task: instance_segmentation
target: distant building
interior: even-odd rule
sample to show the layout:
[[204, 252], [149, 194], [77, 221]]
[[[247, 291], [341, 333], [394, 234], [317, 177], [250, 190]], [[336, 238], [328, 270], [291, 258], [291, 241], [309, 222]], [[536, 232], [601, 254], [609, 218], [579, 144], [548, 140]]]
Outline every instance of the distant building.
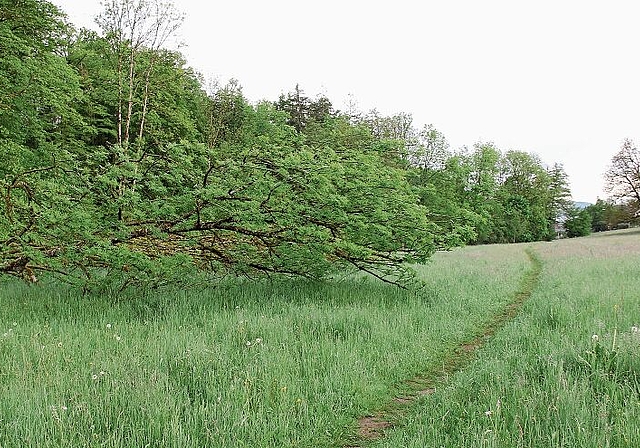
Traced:
[[558, 221], [557, 220], [554, 224], [554, 231], [557, 239], [565, 238], [566, 236], [566, 228], [564, 222]]

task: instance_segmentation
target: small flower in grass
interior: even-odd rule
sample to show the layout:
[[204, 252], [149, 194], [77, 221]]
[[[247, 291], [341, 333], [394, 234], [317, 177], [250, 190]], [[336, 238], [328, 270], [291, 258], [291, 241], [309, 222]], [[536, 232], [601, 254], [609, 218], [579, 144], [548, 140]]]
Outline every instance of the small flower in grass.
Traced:
[[94, 381], [98, 379], [98, 375], [97, 374], [93, 374], [92, 376], [92, 380], [94, 380]]
[[256, 338], [255, 343], [258, 344], [262, 344], [263, 341], [262, 338]]
[[111, 323], [107, 323], [106, 326], [107, 329], [111, 329], [112, 328], [112, 324]]
[[599, 336], [597, 334], [593, 334], [591, 338], [592, 340], [592, 342], [597, 343], [599, 340]]
[[252, 343], [251, 341], [247, 341], [246, 344], [247, 347], [249, 347], [253, 344]]
[[494, 413], [490, 410], [486, 410], [488, 411], [485, 411], [485, 415], [489, 417]]
[[635, 334], [636, 334], [640, 333], [640, 328], [639, 330], [638, 326], [635, 325], [631, 327], [631, 332]]
[[57, 346], [61, 348], [63, 346], [62, 342], [58, 342]]
[[60, 409], [63, 411], [67, 411], [68, 409], [68, 407], [64, 405], [62, 405]]
[[121, 336], [117, 335], [113, 336], [115, 337], [116, 341], [120, 341], [121, 340]]

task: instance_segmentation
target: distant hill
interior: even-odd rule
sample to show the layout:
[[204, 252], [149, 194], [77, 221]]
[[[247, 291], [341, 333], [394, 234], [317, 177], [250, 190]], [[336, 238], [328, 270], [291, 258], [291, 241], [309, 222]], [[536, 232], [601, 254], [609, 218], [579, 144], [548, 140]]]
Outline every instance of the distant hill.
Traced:
[[579, 209], [583, 209], [593, 204], [586, 202], [574, 202], [574, 206]]

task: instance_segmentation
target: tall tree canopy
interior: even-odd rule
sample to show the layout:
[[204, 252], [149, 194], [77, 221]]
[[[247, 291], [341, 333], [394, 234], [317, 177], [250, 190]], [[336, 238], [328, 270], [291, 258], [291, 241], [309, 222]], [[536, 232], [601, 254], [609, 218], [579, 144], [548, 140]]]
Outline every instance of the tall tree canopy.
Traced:
[[74, 231], [79, 211], [72, 199], [82, 178], [76, 170], [76, 146], [73, 136], [84, 125], [74, 106], [82, 96], [77, 74], [65, 61], [68, 28], [60, 11], [50, 3], [36, 0], [0, 0], [0, 187], [3, 199], [0, 203], [0, 271], [36, 280], [34, 269], [38, 266], [45, 267], [44, 259], [56, 257], [58, 253], [49, 242], [68, 238]]
[[547, 170], [534, 155], [516, 152], [503, 153], [489, 144], [477, 144], [472, 151], [452, 152], [443, 135], [432, 126], [414, 130], [411, 115], [404, 113], [386, 117], [376, 111], [346, 116], [335, 110], [327, 97], [308, 98], [299, 86], [274, 102], [248, 103], [236, 81], [206, 93], [200, 76], [187, 66], [182, 55], [165, 47], [181, 23], [181, 16], [170, 3], [159, 0], [108, 0], [98, 20], [102, 33], [81, 30], [72, 34], [61, 12], [46, 0], [0, 0], [0, 225], [0, 272], [35, 281], [46, 272], [80, 285], [115, 281], [118, 286], [179, 281], [198, 271], [214, 275], [291, 275], [320, 279], [347, 270], [361, 270], [388, 282], [402, 283], [413, 275], [409, 264], [426, 261], [434, 251], [471, 242], [529, 241], [548, 237], [550, 224], [566, 190], [562, 169]]
[[3, 95], [0, 142], [3, 199], [0, 211], [0, 271], [35, 281], [40, 272], [53, 272], [71, 281], [89, 282], [106, 277], [120, 281], [122, 285], [171, 279], [169, 274], [199, 269], [219, 275], [231, 273], [250, 275], [275, 273], [320, 278], [346, 268], [363, 270], [388, 281], [401, 281], [409, 272], [406, 262], [424, 262], [438, 246], [437, 228], [429, 221], [403, 171], [384, 162], [388, 148], [365, 127], [354, 125], [334, 113], [328, 99], [306, 100], [300, 92], [277, 103], [249, 104], [234, 83], [207, 96], [197, 75], [186, 67], [180, 54], [161, 48], [180, 18], [166, 3], [137, 0], [112, 0], [99, 20], [104, 34], [81, 31], [70, 39], [61, 13], [47, 1], [4, 1], [2, 23], [3, 54], [0, 79]]

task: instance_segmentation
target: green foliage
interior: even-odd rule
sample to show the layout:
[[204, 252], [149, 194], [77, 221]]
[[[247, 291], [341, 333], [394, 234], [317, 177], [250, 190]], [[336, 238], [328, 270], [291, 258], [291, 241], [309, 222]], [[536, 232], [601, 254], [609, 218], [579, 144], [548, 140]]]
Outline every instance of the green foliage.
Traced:
[[553, 227], [556, 220], [566, 207], [568, 192], [566, 176], [561, 166], [557, 165], [548, 170], [535, 155], [517, 151], [510, 151], [504, 154], [490, 143], [474, 145], [473, 151], [464, 151], [448, 156], [442, 167], [415, 167], [411, 183], [423, 188], [422, 203], [433, 213], [428, 216], [437, 223], [448, 223], [449, 236], [457, 234], [462, 242], [483, 243], [525, 242], [550, 239], [554, 237]]
[[632, 201], [617, 204], [609, 201], [605, 201], [598, 199], [595, 203], [585, 208], [591, 219], [591, 225], [592, 231], [597, 232], [609, 230], [614, 230], [620, 228], [626, 228], [633, 224], [637, 225], [638, 221], [638, 203]]
[[55, 271], [61, 252], [67, 249], [58, 246], [58, 242], [73, 239], [76, 230], [82, 227], [83, 213], [73, 200], [74, 193], [81, 189], [82, 178], [76, 170], [75, 143], [73, 139], [74, 129], [83, 125], [73, 106], [81, 95], [77, 76], [62, 56], [67, 28], [59, 11], [50, 3], [38, 1], [3, 1], [1, 6], [0, 35], [2, 54], [0, 62], [0, 188], [3, 197], [0, 203], [0, 272], [7, 272], [32, 280], [37, 279], [33, 271], [37, 267]]
[[[41, 36], [32, 34], [9, 42], [17, 54], [42, 51], [42, 66], [33, 66], [31, 58], [16, 59], [14, 65], [26, 73], [43, 72], [33, 90], [23, 89], [1, 118], [6, 137], [2, 140], [5, 197], [0, 235], [4, 238], [1, 271], [36, 281], [38, 271], [51, 272], [86, 286], [95, 283], [127, 285], [160, 284], [190, 277], [186, 273], [197, 268], [221, 277], [230, 273], [246, 275], [282, 274], [321, 278], [346, 269], [360, 269], [389, 282], [404, 282], [412, 277], [407, 263], [423, 262], [434, 252], [439, 229], [430, 223], [403, 171], [384, 163], [388, 147], [365, 130], [333, 115], [329, 100], [303, 101], [299, 90], [294, 107], [282, 112], [269, 103], [249, 105], [236, 84], [206, 95], [196, 74], [189, 70], [179, 54], [121, 39], [123, 35], [110, 29], [105, 38], [82, 30], [68, 46], [67, 60], [43, 45]], [[31, 114], [38, 125], [20, 127], [9, 121], [17, 115]], [[102, 19], [106, 27], [116, 24], [117, 11], [125, 2], [110, 8]], [[63, 30], [59, 17], [51, 13], [49, 28], [34, 24], [30, 29]], [[292, 127], [296, 111], [304, 115], [304, 126]], [[33, 2], [33, 20], [43, 19], [36, 12], [45, 2]], [[7, 82], [4, 90], [20, 88]], [[29, 102], [18, 102], [29, 94]]]
[[581, 209], [581, 210], [573, 208], [568, 211], [567, 217], [564, 223], [568, 237], [578, 237], [590, 235], [592, 228], [592, 218], [587, 209]]
[[279, 99], [275, 104], [276, 108], [287, 113], [289, 117], [286, 123], [295, 128], [298, 132], [302, 132], [306, 131], [308, 126], [315, 124], [322, 123], [326, 118], [337, 116], [329, 99], [323, 96], [318, 97], [315, 101], [306, 96], [298, 84], [297, 84], [294, 90], [286, 95], [281, 95]]
[[45, 272], [79, 285], [162, 285], [204, 273], [217, 278], [230, 274], [250, 276], [281, 275], [327, 278], [339, 272], [360, 270], [391, 283], [404, 284], [413, 278], [411, 264], [425, 262], [435, 251], [474, 242], [527, 241], [548, 237], [552, 212], [562, 191], [562, 175], [558, 194], [541, 193], [554, 182], [535, 157], [522, 153], [502, 154], [490, 145], [478, 145], [473, 154], [452, 154], [443, 135], [430, 125], [417, 132], [408, 113], [384, 117], [374, 110], [364, 116], [346, 117], [335, 111], [328, 98], [309, 99], [300, 88], [272, 103], [248, 104], [237, 82], [207, 93], [198, 74], [186, 66], [182, 54], [162, 48], [183, 19], [170, 4], [154, 0], [112, 0], [98, 19], [103, 34], [82, 30], [71, 36], [59, 10], [45, 0], [2, 1], [0, 32], [3, 54], [0, 64], [0, 183], [0, 272], [35, 281]]

